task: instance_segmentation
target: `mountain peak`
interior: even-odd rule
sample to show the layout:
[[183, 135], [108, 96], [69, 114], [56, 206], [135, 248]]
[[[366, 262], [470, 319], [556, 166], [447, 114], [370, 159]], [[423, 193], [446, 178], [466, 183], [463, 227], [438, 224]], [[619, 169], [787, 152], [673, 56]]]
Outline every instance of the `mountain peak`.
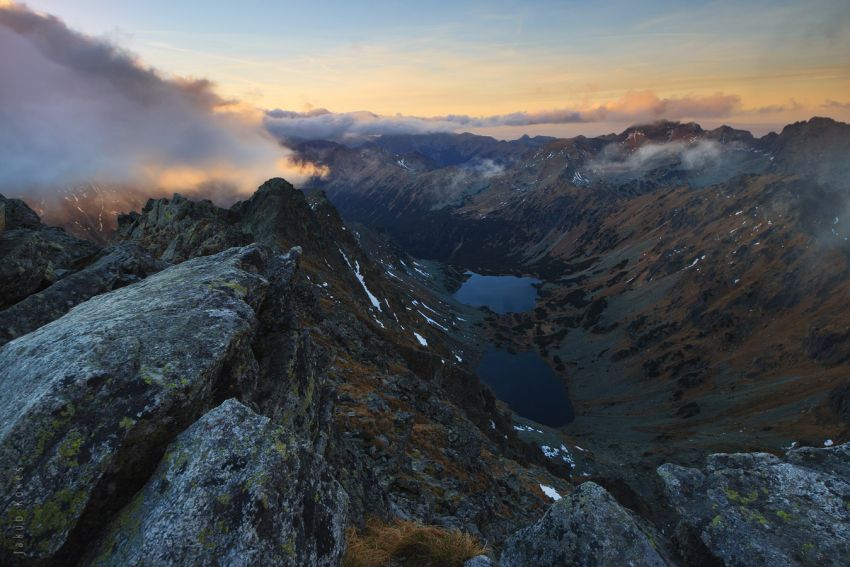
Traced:
[[633, 145], [642, 143], [646, 141], [657, 142], [666, 142], [689, 138], [702, 135], [705, 132], [700, 125], [694, 122], [682, 123], [682, 122], [666, 120], [660, 120], [652, 123], [636, 125], [630, 127], [623, 131], [618, 137], [621, 140]]
[[288, 192], [297, 191], [297, 189], [289, 182], [283, 178], [279, 177], [275, 177], [267, 180], [257, 189], [256, 193], [277, 192]]
[[787, 125], [783, 128], [780, 135], [785, 136], [803, 135], [804, 136], [816, 136], [831, 131], [839, 131], [850, 132], [850, 125], [840, 122], [828, 117], [815, 116], [808, 120], [795, 122]]

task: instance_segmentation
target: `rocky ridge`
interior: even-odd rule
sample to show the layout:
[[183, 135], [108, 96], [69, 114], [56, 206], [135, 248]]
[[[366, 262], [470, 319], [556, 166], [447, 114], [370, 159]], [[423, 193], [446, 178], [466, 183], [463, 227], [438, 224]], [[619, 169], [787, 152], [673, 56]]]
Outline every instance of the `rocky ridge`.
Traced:
[[[282, 180], [271, 180], [252, 198], [227, 210], [179, 197], [149, 202], [140, 213], [121, 218], [121, 241], [107, 251], [81, 243], [86, 255], [65, 252], [48, 260], [61, 268], [0, 313], [0, 320], [14, 322], [33, 311], [32, 327], [0, 348], [0, 505], [8, 528], [2, 533], [0, 562], [13, 565], [228, 564], [337, 565], [345, 550], [345, 527], [356, 527], [369, 518], [408, 519], [474, 533], [489, 543], [493, 557], [474, 559], [479, 564], [517, 565], [845, 564], [848, 557], [846, 447], [792, 450], [783, 458], [765, 454], [712, 455], [703, 471], [669, 464], [658, 470], [661, 495], [653, 510], [628, 509], [618, 491], [589, 482], [577, 486], [517, 439], [509, 414], [454, 356], [458, 336], [428, 322], [416, 311], [427, 300], [436, 323], [454, 329], [453, 311], [428, 292], [423, 266], [398, 253], [368, 254], [321, 194], [308, 199]], [[18, 203], [4, 201], [3, 238], [47, 238], [73, 243], [62, 231], [45, 228]], [[32, 306], [65, 304], [70, 309], [23, 307], [38, 295]], [[10, 288], [18, 270], [0, 281]], [[71, 285], [75, 276], [91, 287]]]
[[[106, 252], [94, 247], [88, 263], [75, 264], [53, 283], [4, 310], [0, 316], [16, 330], [52, 296], [71, 311], [44, 309], [32, 330], [0, 347], [3, 420], [0, 442], [3, 517], [14, 520], [1, 541], [4, 564], [121, 564], [128, 561], [181, 564], [248, 547], [258, 556], [294, 564], [335, 564], [340, 557], [342, 528], [376, 517], [400, 517], [461, 528], [495, 539], [547, 505], [540, 481], [567, 491], [567, 482], [528, 462], [505, 413], [467, 370], [448, 362], [452, 345], [405, 312], [406, 290], [398, 289], [369, 259], [326, 202], [308, 200], [281, 179], [266, 184], [254, 198], [227, 211], [180, 198], [150, 202], [141, 215], [127, 216], [125, 240]], [[86, 298], [72, 282], [106, 273], [114, 257], [147, 260], [134, 278], [107, 279]], [[138, 531], [141, 525], [158, 534], [167, 527], [185, 531], [187, 546], [158, 550]], [[245, 453], [234, 420], [267, 442]], [[188, 501], [210, 512], [200, 525]], [[428, 337], [428, 349], [420, 346], [411, 328]], [[256, 468], [248, 477], [244, 467], [226, 468], [250, 461]], [[30, 231], [48, 231], [31, 215]], [[382, 310], [373, 305], [369, 294], [380, 294]], [[3, 236], [22, 228], [8, 221]], [[193, 491], [198, 482], [220, 490]], [[291, 248], [297, 237], [305, 246]], [[244, 529], [232, 524], [240, 516]]]

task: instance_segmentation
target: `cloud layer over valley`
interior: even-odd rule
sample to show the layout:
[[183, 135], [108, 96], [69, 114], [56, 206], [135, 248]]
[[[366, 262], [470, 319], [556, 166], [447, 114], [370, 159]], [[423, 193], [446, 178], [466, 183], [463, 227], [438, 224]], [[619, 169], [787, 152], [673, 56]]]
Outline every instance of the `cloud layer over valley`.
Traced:
[[325, 109], [314, 109], [304, 112], [281, 110], [267, 111], [265, 119], [266, 128], [282, 141], [288, 142], [305, 140], [326, 139], [343, 142], [358, 141], [385, 134], [418, 134], [436, 132], [452, 132], [473, 129], [551, 124], [611, 122], [631, 123], [650, 122], [664, 118], [673, 120], [710, 118], [715, 119], [727, 117], [740, 106], [739, 96], [720, 93], [704, 97], [661, 98], [651, 91], [631, 91], [618, 100], [582, 109], [560, 109], [531, 112], [524, 111], [489, 116], [450, 115], [427, 117], [397, 115], [385, 116], [366, 111], [335, 113]]
[[149, 194], [156, 189], [186, 191], [212, 184], [226, 195], [234, 191], [254, 189], [263, 179], [285, 172], [285, 150], [260, 127], [260, 113], [219, 97], [208, 81], [165, 77], [152, 69], [144, 67], [129, 54], [104, 41], [73, 32], [59, 19], [31, 11], [20, 5], [0, 6], [0, 152], [3, 156], [3, 166], [0, 170], [0, 193], [34, 198], [48, 195], [59, 188], [88, 183], [97, 183], [144, 187]]

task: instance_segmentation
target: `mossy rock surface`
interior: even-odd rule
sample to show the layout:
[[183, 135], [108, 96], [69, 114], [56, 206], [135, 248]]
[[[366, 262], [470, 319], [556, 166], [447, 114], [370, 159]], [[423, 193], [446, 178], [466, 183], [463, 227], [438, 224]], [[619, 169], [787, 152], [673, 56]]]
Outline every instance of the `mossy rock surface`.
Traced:
[[81, 264], [85, 264], [99, 252], [99, 247], [93, 243], [79, 239], [60, 229], [44, 226], [35, 212], [19, 199], [8, 199], [0, 195], [0, 291], [0, 310], [6, 309], [58, 280], [64, 272], [73, 271]]
[[574, 492], [553, 504], [540, 521], [518, 532], [507, 540], [500, 561], [501, 567], [523, 567], [532, 565], [543, 567], [568, 565], [583, 566], [614, 566], [633, 565], [663, 567], [671, 564], [659, 543], [663, 540], [656, 531], [620, 505], [604, 488], [592, 482], [584, 482]]
[[251, 381], [242, 375], [257, 371], [250, 348], [257, 322], [255, 313], [264, 298], [268, 282], [264, 276], [269, 254], [264, 247], [252, 245], [189, 261], [167, 269], [140, 282], [87, 300], [64, 316], [0, 348], [0, 517], [14, 519], [23, 538], [12, 538], [12, 531], [0, 533], [0, 565], [37, 563], [60, 557], [77, 557], [107, 516], [131, 499], [156, 466], [172, 439], [211, 407], [232, 382]]
[[309, 449], [292, 430], [278, 426], [267, 417], [258, 415], [233, 398], [206, 414], [173, 442], [151, 478], [135, 498], [106, 529], [106, 534], [82, 563], [95, 566], [196, 565], [224, 564], [232, 566], [269, 565], [337, 565], [343, 551], [348, 497], [337, 482], [330, 477], [324, 460]]
[[782, 458], [767, 453], [725, 454], [710, 455], [703, 470], [667, 464], [658, 469], [667, 498], [681, 517], [680, 528], [692, 538], [701, 541], [707, 551], [723, 564], [765, 566], [779, 565], [842, 566], [850, 562], [850, 443], [836, 447], [820, 449], [806, 448], [791, 450]]
[[142, 248], [133, 243], [119, 243], [101, 251], [92, 263], [19, 301], [7, 309], [0, 311], [0, 345], [32, 331], [62, 316], [75, 306], [95, 296], [139, 281], [167, 267], [166, 263], [154, 258]]

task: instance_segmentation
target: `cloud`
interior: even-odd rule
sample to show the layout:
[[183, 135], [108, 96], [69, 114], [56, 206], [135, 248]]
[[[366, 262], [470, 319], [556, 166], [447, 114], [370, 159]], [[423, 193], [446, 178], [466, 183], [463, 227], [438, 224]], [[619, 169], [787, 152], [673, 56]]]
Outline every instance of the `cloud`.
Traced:
[[355, 141], [381, 135], [396, 134], [420, 134], [432, 132], [449, 132], [456, 129], [457, 125], [445, 120], [396, 115], [392, 116], [383, 116], [365, 111], [334, 113], [324, 109], [316, 109], [303, 113], [281, 110], [274, 110], [267, 112], [264, 122], [267, 130], [282, 141], [316, 140]]
[[505, 171], [506, 167], [489, 158], [485, 158], [483, 159], [477, 159], [470, 162], [465, 166], [466, 169], [471, 170], [479, 174], [484, 178], [488, 178], [500, 175]]
[[588, 113], [597, 121], [622, 121], [626, 122], [635, 121], [665, 119], [673, 120], [727, 117], [740, 106], [740, 96], [721, 93], [700, 97], [660, 98], [651, 91], [632, 91], [616, 102], [601, 106]]
[[679, 169], [690, 171], [700, 170], [717, 164], [724, 160], [730, 149], [714, 140], [702, 139], [695, 142], [676, 141], [663, 143], [649, 143], [632, 150], [622, 144], [612, 143], [607, 145], [600, 154], [588, 164], [588, 171], [603, 176], [619, 174], [632, 174], [636, 176], [657, 167], [676, 164]]
[[825, 108], [845, 110], [850, 110], [850, 102], [841, 102], [829, 99], [828, 98], [821, 106]]
[[156, 188], [185, 190], [189, 188], [234, 186], [239, 189], [254, 189], [264, 179], [279, 174], [287, 165], [285, 150], [261, 127], [261, 114], [218, 96], [209, 81], [167, 77], [141, 64], [132, 55], [107, 42], [78, 33], [53, 16], [38, 13], [16, 4], [0, 6], [0, 153], [4, 161], [0, 173], [0, 191], [32, 198], [56, 192], [57, 188], [92, 183], [139, 186], [153, 193]]
[[754, 109], [754, 112], [758, 114], [769, 114], [798, 111], [804, 107], [800, 103], [793, 99], [785, 104], [764, 106]]
[[721, 93], [702, 97], [660, 98], [651, 91], [630, 91], [619, 100], [583, 109], [557, 109], [532, 112], [523, 111], [506, 114], [486, 116], [450, 115], [427, 117], [397, 115], [387, 116], [364, 111], [340, 113], [334, 113], [324, 109], [313, 109], [307, 112], [277, 110], [267, 111], [264, 122], [267, 130], [284, 142], [319, 139], [342, 141], [358, 141], [379, 135], [394, 134], [416, 134], [436, 132], [450, 132], [473, 128], [602, 122], [614, 122], [631, 123], [657, 120], [664, 118], [673, 120], [727, 117], [740, 106], [740, 97]]

